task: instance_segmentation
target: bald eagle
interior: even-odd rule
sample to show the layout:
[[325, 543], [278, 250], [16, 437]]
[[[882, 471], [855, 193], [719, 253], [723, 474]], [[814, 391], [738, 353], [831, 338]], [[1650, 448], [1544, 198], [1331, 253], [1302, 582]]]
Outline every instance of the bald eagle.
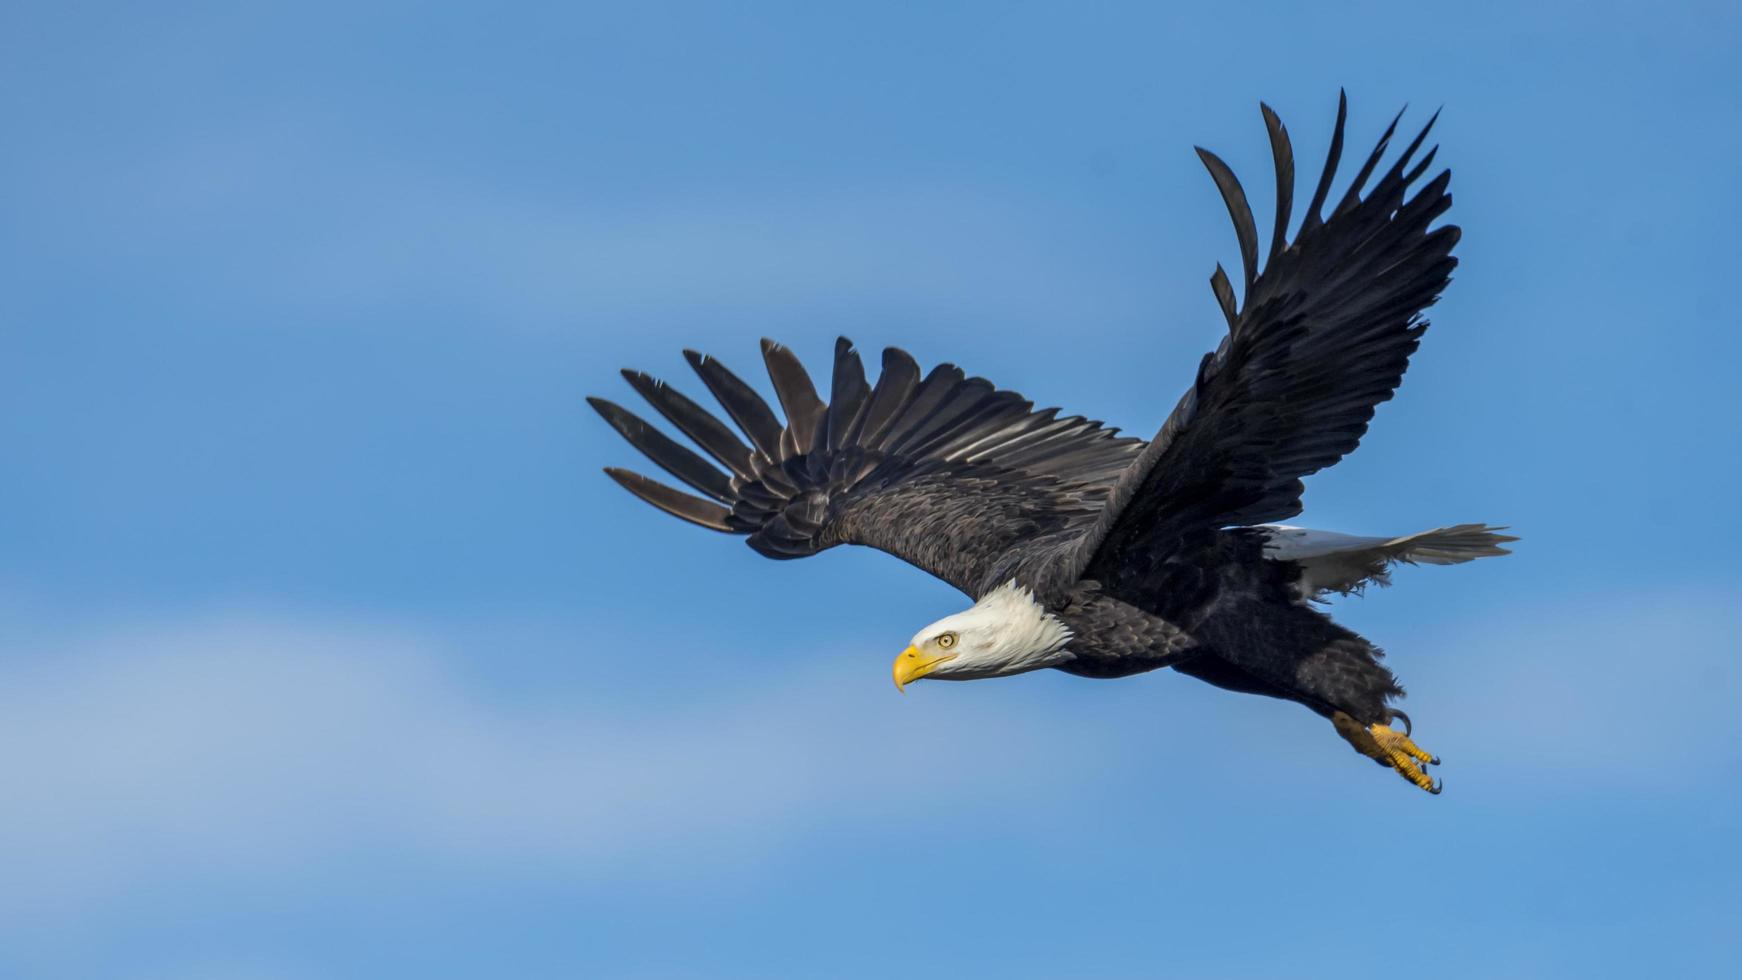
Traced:
[[900, 349], [886, 349], [874, 385], [851, 342], [837, 341], [827, 403], [789, 349], [764, 339], [762, 355], [785, 420], [721, 362], [689, 350], [684, 356], [739, 432], [669, 386], [641, 372], [623, 372], [631, 387], [711, 461], [611, 401], [588, 400], [627, 441], [700, 497], [616, 467], [605, 472], [642, 501], [700, 526], [747, 537], [750, 547], [772, 559], [800, 558], [843, 543], [870, 546], [901, 558], [965, 592], [974, 605], [917, 631], [892, 666], [898, 689], [920, 679], [969, 680], [1050, 668], [1092, 678], [1115, 678], [1166, 667], [1225, 689], [1295, 701], [1326, 718], [1354, 748], [1432, 794], [1443, 786], [1424, 771], [1439, 760], [1413, 742], [1410, 720], [1392, 703], [1404, 693], [1376, 647], [1320, 610], [1321, 597], [1381, 583], [1397, 563], [1451, 564], [1505, 553], [1503, 527], [1467, 523], [1403, 536], [1358, 537], [1281, 525], [1302, 510], [1303, 479], [1355, 450], [1379, 403], [1391, 398], [1428, 324], [1421, 315], [1448, 284], [1459, 228], [1434, 222], [1451, 206], [1446, 169], [1421, 184], [1437, 147], [1417, 158], [1432, 118], [1386, 170], [1378, 171], [1403, 113], [1393, 120], [1341, 196], [1329, 198], [1343, 146], [1347, 106], [1341, 96], [1327, 160], [1291, 240], [1294, 158], [1287, 130], [1269, 106], [1260, 105], [1274, 160], [1277, 208], [1262, 270], [1258, 229], [1240, 181], [1216, 154], [1197, 149], [1232, 218], [1242, 263], [1243, 301], [1219, 264], [1210, 282], [1229, 329], [1155, 436], [1146, 442], [1080, 416], [1062, 416], [947, 363], [925, 372]]

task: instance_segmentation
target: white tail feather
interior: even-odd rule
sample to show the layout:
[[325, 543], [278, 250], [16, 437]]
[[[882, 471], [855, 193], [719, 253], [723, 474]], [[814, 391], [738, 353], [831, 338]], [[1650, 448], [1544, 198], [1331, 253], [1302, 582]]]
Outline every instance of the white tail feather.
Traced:
[[1303, 598], [1316, 598], [1330, 592], [1345, 594], [1362, 591], [1369, 584], [1389, 585], [1390, 567], [1396, 563], [1455, 564], [1485, 557], [1509, 554], [1501, 545], [1518, 539], [1501, 533], [1506, 527], [1462, 523], [1395, 538], [1358, 536], [1280, 525], [1262, 525], [1261, 530], [1267, 531], [1266, 557], [1300, 564], [1301, 576], [1297, 586]]

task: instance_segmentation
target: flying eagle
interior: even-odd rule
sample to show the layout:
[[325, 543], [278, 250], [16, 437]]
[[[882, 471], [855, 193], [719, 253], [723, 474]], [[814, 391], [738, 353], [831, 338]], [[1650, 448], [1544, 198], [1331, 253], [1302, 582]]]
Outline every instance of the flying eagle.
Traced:
[[1198, 148], [1232, 218], [1242, 261], [1243, 302], [1219, 264], [1210, 282], [1229, 329], [1154, 438], [1144, 443], [1084, 417], [1060, 415], [947, 363], [924, 372], [904, 350], [887, 348], [874, 385], [850, 341], [837, 341], [827, 403], [789, 349], [764, 339], [763, 358], [785, 419], [718, 360], [687, 350], [684, 356], [743, 436], [675, 390], [643, 373], [624, 371], [630, 385], [713, 463], [611, 401], [588, 400], [625, 439], [700, 497], [616, 467], [605, 471], [630, 492], [667, 513], [714, 530], [747, 536], [749, 546], [772, 559], [801, 558], [845, 542], [882, 549], [950, 583], [975, 601], [970, 608], [920, 629], [892, 665], [897, 687], [922, 679], [969, 680], [1051, 668], [1086, 677], [1111, 678], [1167, 667], [1225, 689], [1296, 701], [1327, 718], [1355, 748], [1432, 794], [1442, 789], [1423, 769], [1439, 760], [1412, 742], [1409, 718], [1391, 704], [1404, 693], [1374, 646], [1318, 609], [1320, 597], [1384, 583], [1396, 563], [1450, 564], [1506, 553], [1504, 528], [1466, 523], [1399, 537], [1358, 537], [1281, 525], [1302, 510], [1303, 479], [1354, 451], [1379, 403], [1391, 398], [1428, 323], [1420, 316], [1448, 284], [1459, 228], [1434, 222], [1451, 206], [1446, 169], [1420, 185], [1437, 148], [1416, 159], [1433, 119], [1370, 185], [1403, 114], [1394, 119], [1340, 198], [1329, 198], [1345, 138], [1346, 100], [1341, 97], [1327, 160], [1291, 241], [1294, 151], [1278, 115], [1261, 104], [1275, 165], [1277, 211], [1262, 271], [1259, 233], [1241, 183], [1218, 156]]

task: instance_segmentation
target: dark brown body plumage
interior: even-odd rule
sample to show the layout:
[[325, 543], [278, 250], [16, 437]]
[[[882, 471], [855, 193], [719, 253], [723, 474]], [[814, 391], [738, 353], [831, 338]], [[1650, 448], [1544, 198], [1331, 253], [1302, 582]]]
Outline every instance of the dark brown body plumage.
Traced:
[[[1392, 714], [1387, 702], [1403, 693], [1391, 673], [1380, 664], [1381, 651], [1316, 609], [1293, 600], [1293, 584], [1299, 573], [1291, 562], [1263, 558], [1262, 536], [1244, 528], [1222, 531], [1194, 576], [1172, 575], [1173, 582], [1123, 583], [1127, 596], [1109, 596], [1098, 582], [1079, 585], [1057, 613], [1085, 642], [1071, 645], [1077, 658], [1057, 668], [1084, 677], [1117, 678], [1165, 666], [1228, 690], [1297, 701], [1328, 717], [1338, 709], [1367, 722], [1390, 722]], [[1194, 579], [1195, 588], [1179, 589], [1179, 578]]]

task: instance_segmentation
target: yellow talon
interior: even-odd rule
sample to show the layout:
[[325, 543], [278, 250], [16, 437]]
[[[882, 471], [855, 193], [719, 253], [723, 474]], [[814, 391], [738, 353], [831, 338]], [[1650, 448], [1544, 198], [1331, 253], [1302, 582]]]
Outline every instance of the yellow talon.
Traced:
[[1362, 726], [1346, 713], [1336, 711], [1332, 720], [1339, 733], [1354, 746], [1357, 751], [1390, 767], [1420, 789], [1437, 795], [1443, 786], [1426, 775], [1418, 764], [1427, 765], [1438, 764], [1440, 759], [1416, 745], [1408, 735], [1387, 725], [1377, 724]]

